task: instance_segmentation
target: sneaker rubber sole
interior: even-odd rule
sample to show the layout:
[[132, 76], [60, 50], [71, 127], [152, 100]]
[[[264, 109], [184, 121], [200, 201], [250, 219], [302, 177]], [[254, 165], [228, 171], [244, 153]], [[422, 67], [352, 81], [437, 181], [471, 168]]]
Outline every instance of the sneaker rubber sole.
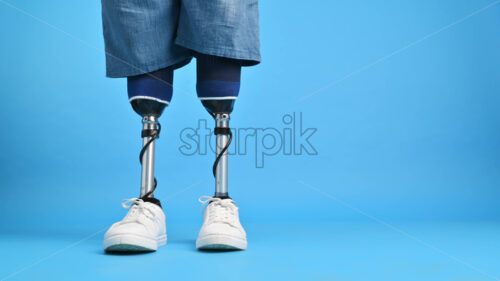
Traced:
[[198, 238], [196, 244], [197, 249], [204, 250], [245, 250], [247, 247], [247, 240], [227, 235], [214, 234], [210, 235], [206, 235]]
[[118, 234], [106, 238], [103, 243], [103, 247], [106, 252], [138, 252], [157, 251], [158, 247], [166, 245], [167, 239], [166, 233], [156, 239], [154, 239], [134, 234]]

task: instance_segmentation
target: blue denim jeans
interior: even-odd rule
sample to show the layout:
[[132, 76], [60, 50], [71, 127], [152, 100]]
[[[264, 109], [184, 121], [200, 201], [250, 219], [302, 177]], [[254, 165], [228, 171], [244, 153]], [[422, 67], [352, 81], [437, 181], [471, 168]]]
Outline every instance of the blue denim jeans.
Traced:
[[111, 77], [122, 77], [133, 76], [150, 72], [166, 67], [173, 66], [177, 68], [189, 63], [193, 55], [193, 51], [205, 54], [241, 60], [244, 66], [256, 65], [261, 61], [260, 52], [258, 10], [258, 0], [102, 0], [103, 33], [105, 41], [106, 57], [106, 76]]

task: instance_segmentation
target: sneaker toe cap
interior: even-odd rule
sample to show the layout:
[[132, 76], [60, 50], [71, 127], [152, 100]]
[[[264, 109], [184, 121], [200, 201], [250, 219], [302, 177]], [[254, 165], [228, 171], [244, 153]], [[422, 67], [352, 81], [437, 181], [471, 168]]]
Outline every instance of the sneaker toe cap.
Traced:
[[148, 232], [145, 226], [139, 223], [133, 222], [129, 222], [131, 223], [116, 223], [111, 226], [108, 230], [105, 235], [105, 238], [121, 234], [132, 234], [148, 236]]
[[219, 234], [229, 235], [233, 236], [242, 237], [246, 237], [246, 234], [244, 230], [225, 223], [213, 223], [204, 227], [203, 227], [200, 234], [204, 235]]

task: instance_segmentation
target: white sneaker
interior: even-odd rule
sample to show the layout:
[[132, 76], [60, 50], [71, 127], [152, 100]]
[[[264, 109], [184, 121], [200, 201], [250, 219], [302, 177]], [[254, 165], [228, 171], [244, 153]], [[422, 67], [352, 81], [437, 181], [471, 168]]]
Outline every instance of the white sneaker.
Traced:
[[165, 215], [161, 207], [153, 203], [145, 202], [142, 199], [134, 198], [123, 200], [122, 207], [131, 208], [123, 220], [112, 225], [105, 234], [103, 245], [105, 251], [156, 251], [158, 247], [166, 244], [167, 238], [166, 234]]
[[247, 246], [246, 233], [239, 221], [238, 208], [232, 199], [224, 199], [207, 196], [202, 196], [199, 200], [203, 205], [207, 204], [203, 217], [204, 219], [203, 224], [196, 242], [196, 247], [199, 249], [206, 249], [229, 250], [234, 249], [245, 250]]

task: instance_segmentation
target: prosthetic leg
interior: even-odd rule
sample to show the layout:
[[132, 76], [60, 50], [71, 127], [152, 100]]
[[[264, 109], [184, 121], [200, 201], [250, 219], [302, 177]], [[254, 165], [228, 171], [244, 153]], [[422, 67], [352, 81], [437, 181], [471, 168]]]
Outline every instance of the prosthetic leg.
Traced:
[[159, 71], [128, 78], [128, 86], [129, 100], [135, 112], [142, 117], [142, 147], [139, 157], [142, 168], [139, 198], [132, 198], [125, 201], [122, 205], [130, 210], [123, 220], [112, 225], [110, 229], [106, 232], [103, 244], [105, 251], [125, 251], [129, 252], [144, 251], [155, 251], [158, 247], [166, 244], [167, 236], [166, 237], [165, 215], [159, 200], [153, 197], [158, 182], [154, 176], [155, 152], [155, 141], [160, 135], [161, 127], [158, 120], [165, 108], [170, 102], [172, 95], [173, 70], [168, 68]]
[[165, 108], [171, 101], [172, 96], [173, 68], [167, 68], [162, 70], [148, 74], [128, 78], [128, 84], [129, 100], [135, 112], [142, 117], [142, 129], [141, 136], [143, 140], [139, 158], [142, 167], [140, 191], [140, 199], [154, 203], [161, 206], [159, 200], [155, 199], [153, 193], [157, 185], [157, 181], [154, 175], [155, 153], [155, 140], [159, 137], [161, 130], [161, 126], [158, 120]]
[[215, 192], [214, 197], [224, 199], [229, 198], [228, 185], [228, 149], [232, 139], [232, 133], [229, 126], [230, 116], [234, 104], [234, 100], [213, 100], [211, 101], [207, 100], [202, 102], [206, 109], [211, 114], [215, 121], [214, 135], [216, 136], [216, 157], [212, 169], [213, 175], [215, 179]]
[[246, 234], [239, 221], [238, 208], [233, 200], [229, 197], [228, 186], [228, 148], [232, 140], [232, 134], [229, 126], [230, 116], [233, 110], [234, 104], [239, 92], [241, 65], [236, 60], [197, 54], [197, 93], [204, 107], [215, 120], [214, 133], [216, 137], [216, 155], [212, 170], [215, 180], [215, 196], [202, 196], [199, 201], [206, 206], [203, 225], [200, 231], [196, 244], [197, 248], [203, 250], [244, 250], [247, 246]]
[[[143, 140], [143, 143], [139, 158], [142, 168], [141, 173], [140, 196], [141, 200], [149, 200], [155, 197], [153, 193], [157, 185], [157, 181], [154, 175], [155, 153], [155, 141], [159, 136], [161, 130], [161, 126], [158, 119], [162, 112], [158, 112], [147, 110], [145, 114], [141, 114], [142, 118], [142, 129], [141, 136]], [[137, 105], [143, 103], [159, 103], [156, 101], [143, 100], [145, 101], [135, 100], [131, 103], [136, 105], [135, 107], [143, 110], [143, 105]]]

